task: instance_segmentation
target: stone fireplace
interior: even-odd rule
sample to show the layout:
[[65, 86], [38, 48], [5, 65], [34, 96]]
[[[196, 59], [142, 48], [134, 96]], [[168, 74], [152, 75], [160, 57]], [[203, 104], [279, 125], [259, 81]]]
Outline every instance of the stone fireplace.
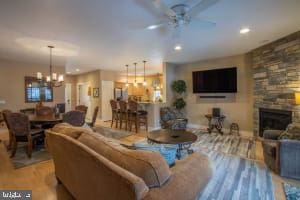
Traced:
[[287, 123], [294, 122], [300, 122], [300, 106], [295, 104], [295, 92], [300, 90], [300, 31], [292, 34], [271, 43], [265, 45], [254, 50], [249, 53], [253, 74], [253, 97], [254, 107], [253, 111], [254, 131], [254, 136], [262, 136], [262, 132], [265, 128], [278, 129], [285, 129]]
[[285, 130], [288, 124], [290, 124], [292, 121], [292, 113], [291, 111], [281, 110], [271, 109], [259, 108], [259, 136], [263, 138], [263, 134], [264, 130], [272, 129], [279, 130]]

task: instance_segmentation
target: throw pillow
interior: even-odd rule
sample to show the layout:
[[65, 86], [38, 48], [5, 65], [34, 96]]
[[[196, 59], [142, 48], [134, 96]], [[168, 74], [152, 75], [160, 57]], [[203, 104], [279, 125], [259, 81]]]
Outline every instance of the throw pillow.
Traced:
[[282, 139], [299, 140], [300, 140], [300, 134], [295, 134], [288, 131], [284, 131], [280, 134], [279, 138], [279, 140]]

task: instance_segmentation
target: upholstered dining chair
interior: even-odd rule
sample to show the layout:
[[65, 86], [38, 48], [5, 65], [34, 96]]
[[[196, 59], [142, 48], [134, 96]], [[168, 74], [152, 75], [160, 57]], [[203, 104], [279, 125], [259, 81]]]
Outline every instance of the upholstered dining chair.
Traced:
[[44, 137], [44, 130], [40, 129], [30, 129], [30, 124], [28, 116], [22, 113], [9, 113], [5, 115], [12, 134], [12, 150], [11, 157], [14, 157], [15, 154], [17, 149], [18, 142], [27, 142], [27, 154], [30, 159], [31, 157], [33, 147], [33, 145], [38, 138]]
[[3, 119], [9, 132], [9, 140], [8, 149], [11, 149], [12, 147], [12, 135], [10, 127], [7, 121], [7, 115], [13, 112], [10, 110], [3, 110], [2, 113]]
[[123, 100], [121, 100], [117, 103], [119, 103], [120, 112], [119, 112], [120, 128], [121, 129], [122, 129], [122, 125], [124, 121], [125, 123], [125, 130], [127, 130], [128, 124], [128, 111], [127, 102]]
[[97, 117], [99, 109], [99, 108], [100, 107], [96, 106], [93, 113], [92, 121], [91, 122], [87, 122], [87, 123], [92, 129], [94, 127]]
[[128, 114], [129, 128], [131, 132], [132, 130], [133, 123], [135, 126], [136, 134], [139, 130], [141, 125], [143, 125], [146, 127], [146, 131], [148, 131], [148, 115], [147, 111], [141, 110], [138, 109], [139, 106], [137, 101], [129, 100], [128, 103], [129, 111], [128, 109]]
[[118, 128], [119, 112], [117, 101], [112, 99], [111, 101], [110, 99], [110, 102], [112, 113], [111, 127], [113, 127], [113, 124], [115, 120], [116, 128]]
[[79, 105], [75, 107], [76, 112], [77, 111], [82, 111], [86, 116], [88, 108], [88, 107], [84, 105]]
[[70, 111], [64, 114], [63, 117], [63, 122], [65, 122], [71, 124], [73, 126], [77, 126], [79, 127], [84, 125], [85, 121], [85, 113], [81, 111], [75, 110], [74, 111]]

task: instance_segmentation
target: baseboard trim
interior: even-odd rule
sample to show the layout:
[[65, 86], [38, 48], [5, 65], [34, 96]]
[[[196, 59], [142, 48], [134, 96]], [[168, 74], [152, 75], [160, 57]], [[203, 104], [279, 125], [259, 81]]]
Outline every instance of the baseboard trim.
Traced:
[[[254, 138], [254, 133], [250, 131], [244, 130], [240, 130], [239, 132], [242, 137], [249, 138]], [[207, 125], [193, 124], [190, 123], [186, 126], [189, 128], [201, 129], [205, 129], [205, 130], [207, 129]], [[224, 128], [223, 129], [224, 133], [229, 133], [230, 131], [230, 129]]]

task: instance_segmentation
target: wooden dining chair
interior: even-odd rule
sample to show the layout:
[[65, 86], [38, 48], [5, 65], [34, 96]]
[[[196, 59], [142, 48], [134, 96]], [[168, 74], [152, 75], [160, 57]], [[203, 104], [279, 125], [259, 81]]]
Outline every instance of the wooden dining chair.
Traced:
[[79, 105], [75, 107], [75, 110], [84, 112], [85, 116], [87, 114], [88, 108], [87, 106], [83, 105]]
[[32, 154], [33, 145], [38, 138], [44, 137], [44, 130], [40, 129], [30, 129], [30, 124], [28, 116], [22, 113], [8, 113], [6, 116], [8, 124], [11, 130], [12, 136], [12, 150], [11, 157], [15, 157], [14, 156], [17, 150], [18, 142], [27, 142], [27, 154], [30, 159]]
[[74, 111], [70, 111], [64, 114], [63, 115], [63, 122], [65, 122], [71, 124], [73, 126], [75, 126], [80, 127], [84, 125], [85, 121], [85, 113], [81, 111], [75, 110]]
[[122, 123], [125, 122], [125, 130], [127, 130], [128, 126], [128, 113], [127, 102], [123, 100], [121, 100], [117, 103], [119, 103], [120, 110], [119, 114], [120, 128], [121, 130], [122, 128]]
[[3, 110], [2, 113], [3, 119], [7, 128], [9, 132], [9, 140], [8, 149], [11, 149], [12, 147], [12, 135], [10, 127], [7, 121], [7, 115], [13, 112], [10, 110]]
[[37, 107], [36, 110], [36, 115], [39, 116], [53, 116], [55, 112], [54, 113], [54, 108], [53, 108], [46, 106], [40, 106], [42, 107]]
[[128, 103], [129, 108], [128, 113], [128, 118], [130, 130], [131, 132], [132, 130], [133, 123], [135, 125], [135, 129], [136, 133], [138, 132], [142, 124], [143, 125], [144, 125], [146, 129], [147, 132], [148, 130], [148, 115], [147, 111], [137, 109], [139, 105], [138, 105], [137, 101], [129, 100]]
[[99, 109], [99, 108], [100, 107], [96, 106], [93, 113], [92, 121], [91, 122], [87, 122], [87, 123], [92, 129], [94, 127], [97, 117]]
[[113, 123], [115, 122], [116, 126], [116, 128], [118, 128], [119, 112], [118, 105], [116, 100], [110, 100], [110, 102], [112, 113], [111, 127], [113, 127]]
[[[53, 117], [55, 114], [54, 108], [46, 106], [40, 106], [36, 108], [36, 116], [38, 117], [45, 118], [49, 117]], [[48, 129], [52, 128], [55, 124], [51, 122], [47, 122], [49, 123], [43, 123], [42, 125], [36, 124], [33, 125], [37, 128]]]

